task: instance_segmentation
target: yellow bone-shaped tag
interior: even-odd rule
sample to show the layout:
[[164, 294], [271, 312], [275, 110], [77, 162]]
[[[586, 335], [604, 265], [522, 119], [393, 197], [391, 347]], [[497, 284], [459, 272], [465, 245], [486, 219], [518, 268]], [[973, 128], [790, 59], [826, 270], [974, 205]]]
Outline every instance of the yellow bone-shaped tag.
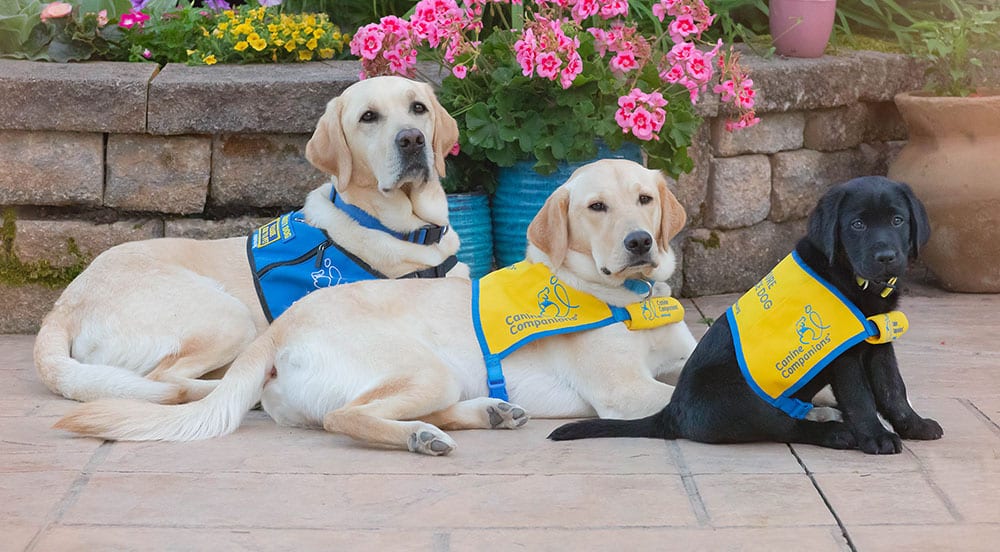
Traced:
[[644, 301], [628, 305], [626, 309], [632, 318], [623, 322], [629, 330], [644, 330], [682, 321], [684, 317], [684, 308], [674, 297], [653, 297]]
[[900, 311], [889, 311], [889, 312], [868, 317], [868, 319], [874, 323], [879, 333], [875, 336], [868, 337], [865, 341], [869, 343], [878, 344], [888, 343], [897, 339], [903, 335], [908, 329], [908, 320], [904, 313]]

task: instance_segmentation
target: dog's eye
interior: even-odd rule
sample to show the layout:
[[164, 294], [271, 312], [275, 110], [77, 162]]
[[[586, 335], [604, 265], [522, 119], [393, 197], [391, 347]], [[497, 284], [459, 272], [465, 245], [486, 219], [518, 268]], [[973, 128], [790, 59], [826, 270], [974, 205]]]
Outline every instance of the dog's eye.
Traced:
[[360, 121], [362, 122], [369, 123], [377, 121], [378, 115], [375, 111], [368, 110], [361, 115]]
[[902, 225], [905, 221], [903, 217], [899, 215], [895, 215], [892, 219], [892, 225], [897, 227]]
[[645, 194], [643, 194], [639, 196], [639, 202], [641, 205], [645, 205], [651, 203], [653, 200], [652, 196]]
[[589, 209], [596, 212], [603, 212], [607, 211], [607, 206], [603, 202], [597, 201], [588, 205]]
[[855, 219], [855, 220], [851, 222], [851, 228], [855, 230], [864, 230], [866, 227], [865, 223], [861, 220], [859, 219]]
[[418, 102], [414, 102], [411, 106], [411, 110], [415, 113], [420, 114], [427, 113], [428, 109], [424, 103]]

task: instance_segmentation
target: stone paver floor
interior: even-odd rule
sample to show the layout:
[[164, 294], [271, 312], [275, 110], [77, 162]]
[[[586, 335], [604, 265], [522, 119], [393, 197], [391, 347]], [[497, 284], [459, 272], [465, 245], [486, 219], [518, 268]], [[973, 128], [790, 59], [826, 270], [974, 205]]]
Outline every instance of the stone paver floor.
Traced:
[[[0, 401], [0, 550], [50, 551], [55, 550], [628, 550], [999, 550], [1000, 545], [1000, 295], [954, 295], [931, 291], [904, 301], [912, 328], [896, 348], [913, 403], [922, 414], [938, 419], [946, 436], [935, 442], [906, 442], [903, 454], [882, 457], [796, 445], [772, 444], [713, 446], [689, 442], [621, 439], [555, 443], [543, 439], [561, 421], [533, 420], [521, 431], [454, 431], [459, 447], [451, 457], [431, 458], [408, 453], [364, 448], [345, 438], [316, 431], [278, 427], [256, 410], [238, 432], [225, 438], [193, 443], [113, 443], [72, 437], [49, 428], [73, 403], [51, 395], [36, 378], [31, 359], [32, 336], [0, 336], [0, 373], [5, 391]], [[703, 316], [718, 317], [736, 296], [718, 296], [686, 301], [689, 323], [699, 337], [704, 331]]]

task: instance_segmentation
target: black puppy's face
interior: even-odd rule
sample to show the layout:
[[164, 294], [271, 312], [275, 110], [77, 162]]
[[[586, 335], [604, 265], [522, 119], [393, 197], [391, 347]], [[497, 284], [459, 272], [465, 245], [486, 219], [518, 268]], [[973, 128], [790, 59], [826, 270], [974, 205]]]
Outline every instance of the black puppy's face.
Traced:
[[906, 185], [880, 177], [864, 177], [849, 181], [830, 190], [820, 201], [810, 220], [809, 237], [827, 256], [831, 263], [841, 254], [851, 266], [856, 276], [877, 282], [884, 282], [905, 272], [909, 258], [916, 255], [929, 236], [929, 226], [923, 206]]

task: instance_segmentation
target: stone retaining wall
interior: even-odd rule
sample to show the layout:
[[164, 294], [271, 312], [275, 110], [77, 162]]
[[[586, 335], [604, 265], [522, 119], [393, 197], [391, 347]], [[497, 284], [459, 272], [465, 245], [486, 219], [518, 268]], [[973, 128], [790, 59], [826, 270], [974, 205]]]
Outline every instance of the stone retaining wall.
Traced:
[[[296, 65], [190, 67], [170, 64], [158, 71], [155, 64], [103, 63], [55, 64], [0, 60], [0, 201], [13, 228], [0, 236], [6, 253], [31, 266], [65, 267], [82, 264], [103, 250], [126, 241], [164, 236], [213, 238], [244, 234], [264, 219], [301, 204], [306, 193], [326, 179], [303, 159], [304, 146], [327, 101], [355, 81], [360, 67], [354, 62], [325, 62]], [[860, 174], [885, 174], [887, 163], [906, 136], [892, 101], [894, 93], [920, 87], [920, 71], [902, 56], [860, 52], [814, 60], [745, 58], [758, 88], [761, 124], [748, 132], [725, 133], [715, 103], [699, 107], [707, 120], [690, 152], [696, 161], [695, 171], [680, 178], [675, 188], [690, 217], [689, 229], [677, 241], [682, 257], [682, 294], [690, 296], [736, 291], [749, 287], [794, 244], [812, 203], [832, 184]], [[43, 285], [0, 286], [0, 332], [32, 332], [60, 292]]]

